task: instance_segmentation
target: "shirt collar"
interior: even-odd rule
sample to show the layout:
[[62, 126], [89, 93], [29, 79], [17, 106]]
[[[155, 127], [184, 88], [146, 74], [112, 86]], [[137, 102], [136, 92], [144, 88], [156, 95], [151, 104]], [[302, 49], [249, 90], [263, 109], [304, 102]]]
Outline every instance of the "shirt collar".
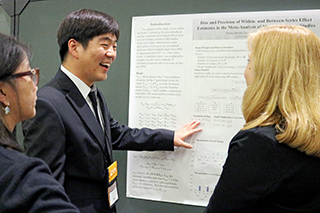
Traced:
[[[61, 66], [61, 70], [68, 76], [78, 89], [84, 98], [85, 99], [86, 99], [88, 95], [91, 90], [91, 88], [87, 85], [79, 78], [69, 71], [62, 65]], [[92, 86], [93, 90], [96, 90], [96, 86], [94, 85]]]

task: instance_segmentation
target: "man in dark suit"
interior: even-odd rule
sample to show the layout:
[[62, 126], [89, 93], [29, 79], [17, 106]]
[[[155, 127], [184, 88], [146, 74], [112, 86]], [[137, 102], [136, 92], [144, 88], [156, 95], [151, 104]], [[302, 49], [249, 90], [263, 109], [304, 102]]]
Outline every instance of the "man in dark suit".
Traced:
[[[93, 10], [83, 9], [69, 14], [61, 23], [58, 33], [58, 40], [62, 64], [55, 77], [39, 90], [35, 118], [23, 123], [23, 130], [25, 137], [24, 145], [27, 155], [42, 158], [50, 167], [54, 176], [64, 187], [72, 202], [83, 212], [116, 212], [114, 204], [118, 198], [116, 187], [116, 173], [117, 169], [112, 157], [112, 149], [127, 150], [173, 150], [175, 145], [192, 149], [192, 145], [183, 141], [186, 137], [202, 129], [196, 129], [200, 122], [191, 122], [178, 131], [172, 131], [164, 129], [151, 130], [147, 128], [137, 129], [122, 125], [112, 118], [102, 94], [96, 87], [94, 82], [106, 80], [110, 66], [116, 57], [116, 48], [119, 35], [119, 28], [117, 22], [107, 14]], [[96, 98], [90, 98], [91, 93]]]

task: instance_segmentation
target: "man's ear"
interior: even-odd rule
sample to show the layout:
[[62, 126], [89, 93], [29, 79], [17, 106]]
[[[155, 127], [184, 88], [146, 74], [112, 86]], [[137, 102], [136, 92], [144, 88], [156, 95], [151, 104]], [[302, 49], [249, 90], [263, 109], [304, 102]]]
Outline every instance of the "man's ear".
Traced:
[[78, 53], [78, 48], [79, 48], [81, 44], [77, 41], [74, 39], [70, 39], [68, 42], [68, 49], [72, 56], [77, 59], [79, 58]]

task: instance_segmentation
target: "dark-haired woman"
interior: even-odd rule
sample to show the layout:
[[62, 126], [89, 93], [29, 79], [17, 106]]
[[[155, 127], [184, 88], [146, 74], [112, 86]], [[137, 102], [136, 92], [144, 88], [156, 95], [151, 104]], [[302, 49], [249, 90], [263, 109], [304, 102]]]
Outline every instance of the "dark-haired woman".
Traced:
[[53, 212], [57, 213], [66, 212], [66, 213], [79, 212], [74, 205], [70, 203], [69, 199], [65, 193], [63, 187], [53, 178], [47, 165], [40, 159], [28, 157], [22, 152], [12, 132], [18, 122], [34, 117], [36, 112], [35, 108], [37, 87], [39, 79], [39, 69], [31, 69], [29, 64], [30, 50], [28, 46], [16, 40], [14, 37], [0, 34], [0, 213], [11, 212]]

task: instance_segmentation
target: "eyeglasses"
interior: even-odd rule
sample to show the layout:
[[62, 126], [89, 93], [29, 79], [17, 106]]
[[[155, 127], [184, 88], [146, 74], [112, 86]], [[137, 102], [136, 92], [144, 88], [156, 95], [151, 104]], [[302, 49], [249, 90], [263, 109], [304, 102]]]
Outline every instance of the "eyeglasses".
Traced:
[[40, 72], [39, 68], [34, 68], [29, 71], [17, 73], [10, 76], [12, 78], [19, 78], [25, 76], [30, 76], [31, 78], [31, 79], [35, 85], [36, 86], [38, 85], [39, 81], [39, 72]]

